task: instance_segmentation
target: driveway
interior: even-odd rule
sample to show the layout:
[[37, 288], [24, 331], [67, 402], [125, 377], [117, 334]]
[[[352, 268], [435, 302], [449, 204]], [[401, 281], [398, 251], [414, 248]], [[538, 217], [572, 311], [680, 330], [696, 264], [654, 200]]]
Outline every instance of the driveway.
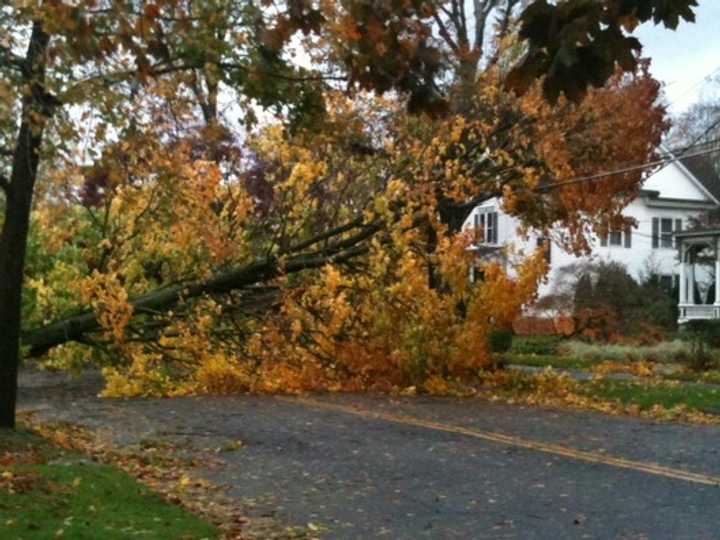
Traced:
[[26, 373], [21, 392], [21, 409], [34, 411], [44, 419], [69, 421], [100, 431], [116, 445], [130, 445], [145, 440], [168, 440], [198, 454], [209, 448], [222, 448], [218, 463], [200, 472], [208, 479], [225, 486], [250, 517], [269, 517], [285, 526], [308, 526], [324, 529], [323, 538], [381, 538], [404, 539], [502, 538], [537, 539], [579, 538], [720, 539], [720, 428], [656, 423], [640, 419], [505, 405], [479, 399], [406, 398], [360, 395], [330, 395], [295, 398], [263, 396], [208, 397], [172, 399], [100, 400], [93, 396], [99, 382], [94, 378], [80, 382], [56, 381]]

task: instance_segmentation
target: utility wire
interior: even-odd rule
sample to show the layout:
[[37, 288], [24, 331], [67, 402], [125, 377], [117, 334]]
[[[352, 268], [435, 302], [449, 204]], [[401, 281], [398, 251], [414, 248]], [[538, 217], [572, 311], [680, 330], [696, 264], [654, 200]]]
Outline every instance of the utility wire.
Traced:
[[665, 165], [685, 159], [695, 157], [707, 155], [720, 152], [720, 148], [713, 148], [679, 156], [673, 155], [669, 157], [610, 171], [584, 176], [574, 178], [567, 180], [551, 183], [535, 188], [527, 188], [532, 191], [539, 192], [560, 187], [609, 178], [616, 175], [643, 170], [661, 165]]
[[692, 142], [686, 145], [673, 148], [665, 148], [668, 153], [677, 155], [700, 147], [716, 145], [720, 145], [720, 138], [716, 139], [712, 139], [704, 142], [699, 142], [703, 138], [712, 130], [720, 124], [720, 118], [717, 123], [715, 123], [708, 128], [698, 137]]
[[688, 88], [681, 93], [677, 99], [684, 97], [692, 91], [696, 89], [700, 84], [707, 82], [711, 80], [713, 76], [720, 72], [720, 66], [719, 66], [713, 70], [702, 78], [698, 80]]
[[[713, 130], [719, 126], [720, 126], [720, 116], [716, 121], [711, 124], [705, 131], [694, 139], [688, 146], [692, 146], [696, 144], [706, 136]], [[714, 141], [710, 141], [704, 144], [708, 144], [718, 141], [716, 140]]]
[[[720, 117], [714, 122], [699, 135], [696, 137], [687, 145], [682, 149], [678, 152], [684, 152], [693, 147], [698, 145], [698, 143], [712, 131], [720, 125]], [[704, 142], [699, 145], [712, 145], [718, 143], [718, 139], [714, 140]], [[672, 154], [673, 154], [677, 151], [671, 149], [667, 150]], [[720, 71], [720, 66], [719, 69], [715, 71]], [[664, 165], [660, 170], [666, 166]]]

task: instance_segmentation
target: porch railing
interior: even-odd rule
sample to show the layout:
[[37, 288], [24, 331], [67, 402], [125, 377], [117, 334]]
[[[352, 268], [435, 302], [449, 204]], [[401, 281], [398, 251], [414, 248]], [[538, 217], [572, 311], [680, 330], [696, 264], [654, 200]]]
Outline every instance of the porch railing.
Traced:
[[680, 314], [679, 312], [680, 319], [685, 321], [694, 320], [720, 319], [720, 305], [704, 304], [703, 305], [697, 304], [681, 304], [679, 307]]

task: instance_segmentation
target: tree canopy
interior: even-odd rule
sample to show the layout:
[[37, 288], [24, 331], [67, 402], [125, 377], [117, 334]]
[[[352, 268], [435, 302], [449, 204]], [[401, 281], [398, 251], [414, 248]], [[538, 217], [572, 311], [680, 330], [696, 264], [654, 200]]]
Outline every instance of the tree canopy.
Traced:
[[[106, 363], [110, 394], [119, 395], [255, 388], [264, 390], [421, 384], [436, 389], [489, 363], [487, 335], [507, 324], [532, 296], [545, 268], [540, 252], [517, 258], [513, 275], [496, 262], [485, 262], [485, 282], [470, 288], [466, 277], [473, 260], [459, 225], [477, 200], [495, 196], [529, 227], [547, 229], [559, 222], [568, 229], [567, 247], [583, 251], [587, 232], [607, 229], [639, 187], [640, 173], [619, 175], [604, 182], [566, 185], [562, 182], [623, 162], [648, 160], [665, 129], [663, 108], [656, 104], [658, 85], [632, 53], [637, 42], [611, 33], [649, 19], [673, 28], [679, 17], [691, 20], [694, 1], [648, 2], [476, 2], [471, 13], [463, 2], [290, 0], [281, 4], [227, 0], [47, 1], [34, 5], [15, 1], [0, 9], [0, 183], [4, 197], [0, 254], [0, 322], [7, 331], [0, 339], [0, 425], [13, 425], [22, 310], [26, 353], [50, 353], [50, 361], [65, 365], [93, 360]], [[594, 87], [580, 103], [589, 83]]]

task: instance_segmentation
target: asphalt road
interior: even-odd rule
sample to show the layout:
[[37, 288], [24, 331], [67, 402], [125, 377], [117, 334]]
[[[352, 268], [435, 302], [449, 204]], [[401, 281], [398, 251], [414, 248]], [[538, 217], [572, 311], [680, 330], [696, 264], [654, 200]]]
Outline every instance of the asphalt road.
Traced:
[[323, 538], [461, 539], [476, 538], [556, 539], [560, 538], [637, 539], [720, 539], [720, 428], [653, 423], [645, 420], [504, 405], [481, 400], [334, 395], [303, 399], [254, 396], [190, 398], [166, 400], [99, 400], [88, 395], [88, 386], [57, 385], [50, 389], [28, 378], [21, 394], [21, 408], [36, 410], [48, 420], [67, 420], [100, 430], [119, 445], [166, 439], [198, 452], [207, 447], [230, 447], [230, 442], [243, 442], [239, 449], [220, 452], [221, 464], [202, 472], [209, 479], [229, 486], [229, 492], [250, 516], [269, 517], [281, 524], [324, 528]]

